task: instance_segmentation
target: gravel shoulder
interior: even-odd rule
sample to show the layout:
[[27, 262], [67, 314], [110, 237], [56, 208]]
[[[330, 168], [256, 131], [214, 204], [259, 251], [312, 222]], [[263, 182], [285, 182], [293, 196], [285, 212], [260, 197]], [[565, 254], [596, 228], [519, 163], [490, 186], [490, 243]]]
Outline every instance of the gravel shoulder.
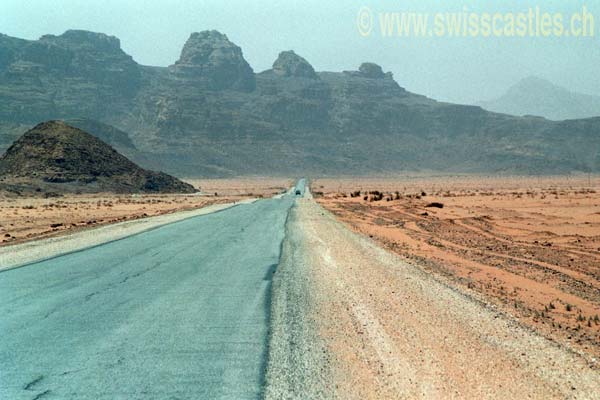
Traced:
[[308, 399], [325, 399], [333, 397], [332, 378], [329, 372], [330, 362], [326, 348], [326, 344], [319, 334], [318, 327], [315, 321], [320, 318], [318, 305], [327, 300], [319, 297], [322, 293], [311, 289], [318, 283], [312, 280], [318, 275], [312, 269], [313, 265], [305, 259], [304, 236], [299, 229], [298, 209], [294, 207], [289, 211], [280, 260], [272, 281], [271, 298], [269, 347], [266, 377], [265, 398], [274, 400], [299, 398]]
[[480, 399], [487, 398], [600, 399], [600, 374], [581, 357], [523, 327], [512, 317], [440, 281], [421, 269], [380, 248], [370, 240], [350, 231], [311, 199], [300, 199], [290, 215], [282, 260], [273, 282], [272, 327], [266, 389], [267, 398], [333, 398], [356, 399], [440, 398]]
[[234, 203], [216, 204], [194, 210], [186, 211], [112, 224], [82, 231], [71, 234], [18, 244], [0, 247], [0, 271], [15, 268], [35, 262], [53, 258], [58, 256], [96, 246], [154, 229], [168, 224], [203, 215], [224, 210], [236, 205], [254, 202], [254, 198]]

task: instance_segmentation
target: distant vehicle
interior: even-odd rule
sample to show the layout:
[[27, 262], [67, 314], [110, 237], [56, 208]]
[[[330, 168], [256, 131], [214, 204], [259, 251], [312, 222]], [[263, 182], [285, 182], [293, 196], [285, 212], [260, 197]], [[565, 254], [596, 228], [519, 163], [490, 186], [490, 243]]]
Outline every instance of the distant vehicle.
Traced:
[[295, 193], [296, 197], [297, 196], [301, 195], [301, 191], [300, 190], [296, 190]]

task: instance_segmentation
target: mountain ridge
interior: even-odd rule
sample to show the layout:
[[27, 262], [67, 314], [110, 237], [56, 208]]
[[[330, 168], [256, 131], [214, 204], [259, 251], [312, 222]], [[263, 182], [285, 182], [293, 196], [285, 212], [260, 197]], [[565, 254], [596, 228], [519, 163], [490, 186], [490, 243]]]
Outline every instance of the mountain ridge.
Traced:
[[547, 80], [532, 75], [521, 80], [512, 86], [501, 96], [493, 100], [478, 102], [479, 106], [490, 111], [504, 113], [518, 116], [525, 115], [536, 115], [552, 120], [582, 119], [600, 116], [600, 96], [596, 96], [575, 92], [554, 84]]
[[[600, 171], [600, 121], [593, 119], [561, 123], [531, 116], [519, 117], [485, 111], [480, 107], [439, 102], [406, 90], [377, 64], [364, 62], [356, 71], [318, 72], [302, 56], [288, 51], [279, 55], [271, 70], [255, 73], [243, 57], [243, 51], [217, 30], [191, 34], [178, 60], [169, 67], [151, 67], [138, 64], [118, 47], [118, 42], [102, 34], [69, 33], [38, 41], [10, 40], [0, 36], [0, 136], [14, 134], [15, 126], [30, 126], [47, 119], [90, 119], [112, 126], [128, 134], [137, 151], [133, 157], [145, 167], [162, 170], [182, 176], [289, 175], [338, 175], [394, 173], [401, 171], [440, 171], [456, 173], [562, 173]], [[558, 134], [570, 139], [568, 149], [554, 149]], [[67, 54], [67, 58], [55, 58], [55, 54]]]

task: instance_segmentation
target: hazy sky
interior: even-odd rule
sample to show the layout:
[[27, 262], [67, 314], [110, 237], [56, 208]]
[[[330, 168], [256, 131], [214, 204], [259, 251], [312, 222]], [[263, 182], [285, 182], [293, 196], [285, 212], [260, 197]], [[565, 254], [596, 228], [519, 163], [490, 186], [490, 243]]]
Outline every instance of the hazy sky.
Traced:
[[[281, 50], [292, 49], [307, 59], [318, 70], [336, 71], [354, 69], [363, 61], [372, 61], [393, 72], [398, 83], [409, 90], [441, 100], [468, 103], [497, 96], [521, 78], [536, 75], [577, 91], [600, 95], [600, 0], [544, 0], [535, 2], [528, 0], [445, 0], [340, 0], [332, 1], [298, 0], [274, 1], [216, 0], [0, 0], [0, 32], [21, 38], [36, 39], [47, 33], [58, 34], [72, 28], [103, 32], [120, 38], [123, 49], [141, 64], [167, 66], [178, 58], [181, 48], [191, 32], [212, 29], [226, 33], [231, 40], [242, 47], [245, 57], [256, 72], [269, 68]], [[520, 12], [539, 5], [546, 11], [568, 15], [581, 10], [584, 4], [595, 17], [596, 38], [418, 38], [382, 37], [377, 24], [378, 12], [408, 12], [415, 11], [428, 13], [463, 12]], [[361, 36], [357, 27], [357, 15], [364, 5], [374, 14], [375, 27], [368, 38]]]

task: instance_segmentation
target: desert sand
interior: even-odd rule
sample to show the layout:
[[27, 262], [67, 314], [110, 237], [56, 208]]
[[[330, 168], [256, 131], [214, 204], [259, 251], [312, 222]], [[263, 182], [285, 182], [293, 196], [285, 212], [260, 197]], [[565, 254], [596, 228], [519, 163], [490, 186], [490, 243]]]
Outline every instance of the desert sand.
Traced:
[[0, 193], [0, 246], [14, 244], [41, 238], [60, 235], [96, 226], [138, 219], [153, 216], [201, 208], [214, 204], [228, 203], [250, 198], [269, 197], [282, 192], [291, 186], [293, 180], [264, 178], [242, 178], [238, 179], [187, 180], [202, 191], [198, 194], [188, 195], [120, 195], [110, 193], [89, 195], [66, 195], [59, 197], [17, 197]]
[[256, 177], [243, 177], [245, 178], [225, 179], [188, 179], [184, 181], [192, 184], [196, 187], [200, 187], [203, 193], [221, 196], [233, 196], [264, 197], [269, 197], [287, 190], [294, 184], [295, 180], [284, 178]]
[[372, 238], [384, 247], [411, 261], [463, 291], [501, 309], [528, 327], [595, 362], [600, 355], [600, 179], [596, 177], [490, 178], [470, 177], [411, 177], [388, 179], [320, 179], [312, 183], [313, 193], [317, 194], [319, 203], [354, 230]]
[[290, 212], [280, 264], [273, 279], [273, 295], [271, 313], [271, 332], [265, 394], [267, 399], [298, 398], [375, 399], [600, 399], [600, 373], [595, 363], [538, 334], [501, 309], [457, 288], [454, 284], [385, 249], [367, 236], [350, 231], [343, 223], [309, 198], [302, 198]]

